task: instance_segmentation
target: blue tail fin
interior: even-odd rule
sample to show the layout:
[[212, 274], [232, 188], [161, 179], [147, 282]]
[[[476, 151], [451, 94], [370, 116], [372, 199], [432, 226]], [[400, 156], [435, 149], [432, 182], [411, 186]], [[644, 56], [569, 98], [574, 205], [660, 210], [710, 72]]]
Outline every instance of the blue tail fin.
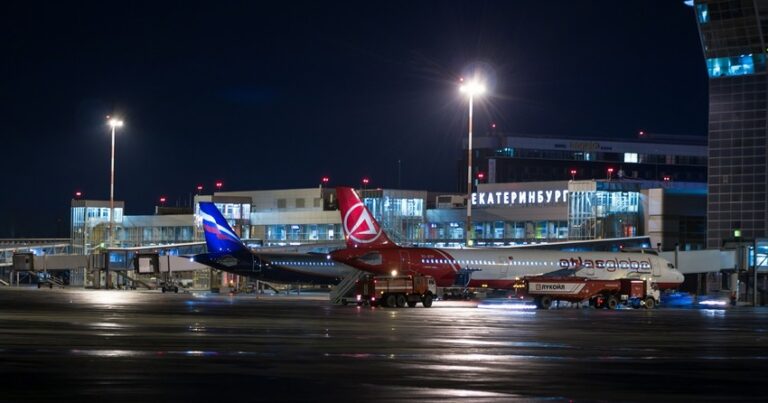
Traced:
[[224, 252], [232, 252], [248, 250], [229, 225], [214, 203], [210, 202], [199, 202], [200, 210], [202, 218], [206, 242], [209, 253]]

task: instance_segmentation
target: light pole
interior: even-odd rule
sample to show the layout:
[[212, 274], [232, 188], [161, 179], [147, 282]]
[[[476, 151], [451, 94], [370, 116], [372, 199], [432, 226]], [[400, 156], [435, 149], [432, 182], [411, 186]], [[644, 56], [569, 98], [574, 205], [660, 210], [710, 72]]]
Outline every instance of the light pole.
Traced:
[[109, 234], [109, 246], [113, 246], [114, 242], [114, 182], [115, 148], [115, 133], [117, 127], [122, 127], [124, 123], [122, 120], [112, 117], [111, 119], [108, 115], [108, 123], [111, 128], [111, 163], [110, 186], [110, 211]]
[[469, 98], [469, 113], [468, 136], [468, 148], [467, 171], [467, 212], [465, 234], [467, 246], [472, 246], [473, 242], [472, 238], [471, 221], [471, 204], [472, 182], [472, 137], [473, 115], [473, 104], [475, 96], [483, 94], [486, 89], [484, 84], [475, 79], [472, 80], [461, 85], [459, 89], [462, 93], [467, 94]]

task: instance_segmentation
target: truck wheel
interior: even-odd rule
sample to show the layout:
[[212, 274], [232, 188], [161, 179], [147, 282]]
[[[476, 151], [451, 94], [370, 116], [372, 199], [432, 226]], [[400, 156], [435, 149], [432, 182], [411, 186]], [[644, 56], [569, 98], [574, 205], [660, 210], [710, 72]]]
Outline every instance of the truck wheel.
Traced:
[[547, 309], [551, 308], [552, 300], [551, 296], [545, 295], [540, 298], [540, 308], [543, 309]]
[[166, 291], [166, 287], [162, 287], [162, 292], [165, 293]]
[[396, 304], [398, 308], [402, 308], [406, 306], [407, 302], [406, 298], [404, 295], [400, 294], [396, 296]]
[[173, 293], [178, 293], [178, 287], [174, 287], [173, 291], [175, 292]]
[[612, 310], [617, 308], [618, 304], [618, 301], [614, 295], [610, 295], [607, 299], [605, 304], [607, 308]]
[[594, 303], [594, 307], [597, 309], [603, 309], [605, 306], [605, 300], [602, 296], [598, 296], [593, 299]]
[[397, 299], [395, 295], [394, 294], [390, 294], [386, 297], [385, 302], [385, 306], [390, 307], [396, 307], [397, 301]]
[[424, 296], [422, 303], [425, 308], [428, 308], [432, 306], [433, 298], [431, 294], [426, 294], [428, 295]]
[[415, 301], [408, 301], [407, 303], [408, 307], [412, 308], [416, 306], [417, 304], [417, 302]]
[[656, 302], [654, 298], [653, 297], [649, 297], [645, 299], [645, 308], [648, 309], [654, 309], [656, 306]]

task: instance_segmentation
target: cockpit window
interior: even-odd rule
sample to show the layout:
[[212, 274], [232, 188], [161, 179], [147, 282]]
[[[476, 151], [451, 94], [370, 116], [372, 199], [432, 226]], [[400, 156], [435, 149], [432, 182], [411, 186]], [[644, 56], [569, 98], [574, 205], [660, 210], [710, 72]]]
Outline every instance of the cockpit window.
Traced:
[[671, 263], [667, 263], [668, 268], [673, 269], [675, 268], [673, 264]]

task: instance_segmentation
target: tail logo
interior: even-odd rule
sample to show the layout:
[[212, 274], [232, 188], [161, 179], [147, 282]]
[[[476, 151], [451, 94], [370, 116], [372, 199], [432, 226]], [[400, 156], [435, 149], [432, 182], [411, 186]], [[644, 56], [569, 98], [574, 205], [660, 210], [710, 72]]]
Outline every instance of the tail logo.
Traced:
[[375, 222], [368, 211], [362, 203], [357, 203], [350, 208], [344, 216], [343, 225], [345, 231], [351, 239], [357, 242], [366, 244], [373, 242], [382, 235], [382, 230]]
[[217, 223], [211, 215], [201, 212], [201, 214], [206, 231], [216, 236], [217, 239], [226, 240], [237, 240], [237, 236], [227, 228]]

